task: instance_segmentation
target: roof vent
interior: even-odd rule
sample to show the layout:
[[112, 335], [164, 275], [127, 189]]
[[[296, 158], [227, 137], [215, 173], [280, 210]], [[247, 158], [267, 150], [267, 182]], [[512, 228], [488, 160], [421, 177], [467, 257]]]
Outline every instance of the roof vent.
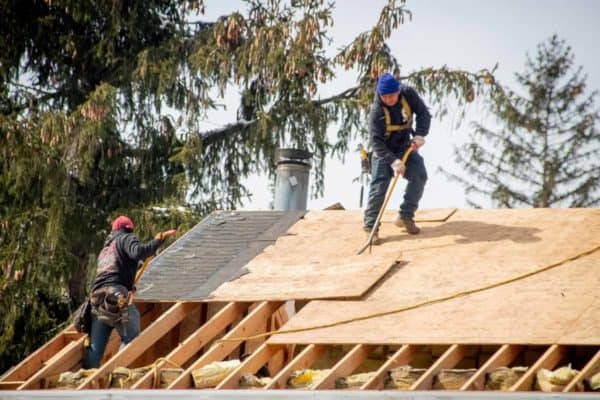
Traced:
[[275, 187], [274, 210], [306, 210], [308, 196], [309, 174], [311, 166], [312, 153], [305, 150], [295, 149], [279, 149], [277, 153], [277, 174]]

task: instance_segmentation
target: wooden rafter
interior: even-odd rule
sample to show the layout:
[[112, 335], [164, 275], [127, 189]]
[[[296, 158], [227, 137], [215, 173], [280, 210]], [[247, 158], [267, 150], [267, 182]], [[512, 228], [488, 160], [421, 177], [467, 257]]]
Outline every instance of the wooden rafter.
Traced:
[[[72, 365], [70, 361], [74, 354], [78, 354], [83, 358], [83, 352], [85, 336], [75, 331], [73, 326], [71, 325], [64, 330], [29, 356], [14, 368], [4, 375], [0, 381], [21, 381], [19, 389], [31, 389], [38, 388], [41, 381], [46, 377], [63, 372], [75, 367], [81, 360]], [[111, 336], [106, 353], [110, 352], [112, 348], [116, 348], [115, 337]], [[62, 351], [66, 346], [70, 346], [69, 352]], [[77, 341], [77, 346], [71, 344]], [[148, 307], [142, 307], [143, 310]], [[144, 317], [141, 322], [144, 323]]]
[[239, 380], [243, 373], [248, 373], [253, 374], [269, 361], [269, 359], [285, 349], [283, 345], [270, 345], [263, 343], [258, 349], [239, 366], [226, 377], [215, 389], [235, 389], [239, 387]]
[[388, 371], [401, 365], [409, 364], [414, 356], [419, 350], [420, 346], [414, 345], [404, 345], [392, 355], [376, 372], [375, 376], [361, 387], [360, 390], [375, 390], [380, 389], [383, 387], [385, 375]]
[[531, 390], [534, 379], [538, 371], [543, 368], [550, 369], [554, 368], [566, 354], [566, 347], [561, 345], [554, 344], [547, 349], [544, 353], [508, 391], [527, 391]]
[[[68, 336], [67, 333], [71, 333], [73, 331], [73, 327], [69, 326], [46, 343], [41, 347], [31, 354], [17, 365], [6, 373], [0, 378], [0, 383], [5, 382], [24, 381], [28, 379], [42, 368], [47, 361], [49, 360], [67, 345], [68, 345], [72, 336]], [[78, 337], [74, 339], [76, 340], [83, 335], [77, 333]]]
[[595, 373], [600, 369], [600, 349], [596, 353], [571, 382], [566, 386], [563, 392], [569, 392], [574, 390], [577, 384], [581, 382], [584, 379], [589, 377]]
[[499, 367], [508, 366], [518, 355], [522, 350], [524, 346], [504, 344], [492, 355], [460, 389], [461, 391], [470, 390], [484, 390], [484, 387], [486, 374]]
[[130, 362], [143, 354], [146, 350], [160, 339], [166, 334], [175, 326], [184, 319], [188, 312], [192, 311], [200, 305], [196, 303], [180, 302], [171, 307], [147, 328], [141, 332], [139, 336], [121, 350], [114, 356], [100, 367], [96, 372], [88, 377], [78, 386], [78, 390], [89, 388], [96, 382], [104, 386], [103, 380], [118, 366], [128, 366]]
[[440, 356], [433, 364], [410, 388], [410, 390], [430, 390], [432, 385], [433, 379], [442, 369], [448, 368], [452, 368], [458, 364], [463, 359], [468, 348], [469, 347], [465, 345], [454, 344], [449, 347], [447, 351]]
[[336, 379], [350, 375], [369, 355], [376, 346], [361, 344], [357, 344], [343, 357], [335, 365], [319, 382], [315, 383], [314, 388], [318, 390], [323, 389], [334, 389]]
[[25, 381], [1, 381], [0, 384], [0, 390], [14, 390], [19, 388], [24, 382]]
[[[172, 382], [168, 389], [180, 389], [192, 387], [192, 371], [210, 363], [216, 361], [220, 361], [224, 359], [236, 348], [240, 345], [240, 342], [233, 342], [223, 341], [214, 345], [179, 376], [176, 380]], [[229, 339], [251, 335], [266, 324], [266, 322], [271, 316], [283, 303], [281, 302], [269, 302], [265, 301], [260, 303], [238, 324], [223, 337], [223, 339]]]
[[286, 387], [287, 380], [292, 373], [297, 370], [308, 368], [325, 353], [326, 347], [321, 345], [310, 344], [274, 377], [271, 383], [263, 389], [282, 389]]
[[17, 390], [35, 389], [40, 388], [40, 382], [45, 378], [69, 370], [82, 361], [84, 353], [84, 342], [85, 338], [81, 337], [78, 341], [73, 341], [68, 344], [57, 353], [41, 368], [21, 385]]
[[[195, 331], [177, 347], [172, 350], [165, 358], [178, 365], [183, 365], [238, 317], [247, 309], [249, 303], [229, 303], [213, 316], [204, 324]], [[148, 389], [152, 388], [154, 375], [154, 371], [149, 371], [137, 382], [132, 387], [132, 389]], [[165, 365], [166, 361], [161, 361], [155, 367], [159, 369]]]

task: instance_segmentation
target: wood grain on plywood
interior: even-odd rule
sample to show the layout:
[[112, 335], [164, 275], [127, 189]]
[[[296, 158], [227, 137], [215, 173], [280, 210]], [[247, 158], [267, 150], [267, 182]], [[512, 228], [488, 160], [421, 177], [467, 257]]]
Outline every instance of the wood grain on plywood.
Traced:
[[[401, 254], [402, 263], [394, 268], [360, 301], [312, 301], [288, 322], [284, 329], [305, 328], [390, 311], [486, 286], [524, 274], [564, 260], [600, 245], [600, 209], [536, 209], [531, 210], [460, 210], [447, 222], [424, 228], [421, 235], [408, 236], [383, 225], [381, 229], [383, 245], [374, 247], [374, 254]], [[600, 251], [591, 254], [531, 277], [495, 288], [412, 310], [317, 330], [276, 335], [270, 339], [270, 343], [355, 343], [358, 334], [362, 343], [419, 344], [434, 343], [529, 344], [598, 344], [597, 330], [600, 323], [600, 313], [597, 306], [597, 288], [600, 284]], [[342, 238], [350, 240], [352, 235], [348, 234]]]

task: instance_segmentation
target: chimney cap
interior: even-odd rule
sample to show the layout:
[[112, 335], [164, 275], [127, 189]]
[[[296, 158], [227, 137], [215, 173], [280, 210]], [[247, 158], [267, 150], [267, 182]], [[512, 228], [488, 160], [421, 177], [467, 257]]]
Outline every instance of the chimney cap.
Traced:
[[314, 154], [306, 150], [289, 148], [281, 148], [277, 150], [277, 164], [285, 164], [290, 163], [297, 164], [310, 165], [310, 160]]

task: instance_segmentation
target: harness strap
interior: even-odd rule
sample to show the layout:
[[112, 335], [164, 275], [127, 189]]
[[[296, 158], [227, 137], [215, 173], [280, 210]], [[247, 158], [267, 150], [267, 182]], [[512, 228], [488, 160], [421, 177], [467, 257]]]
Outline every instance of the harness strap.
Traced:
[[400, 131], [406, 129], [412, 128], [413, 116], [412, 109], [404, 97], [401, 97], [401, 102], [403, 113], [406, 118], [406, 123], [397, 125], [398, 124], [391, 124], [391, 118], [389, 110], [384, 105], [383, 110], [385, 115], [386, 129], [385, 136], [388, 137], [390, 136], [392, 132]]

